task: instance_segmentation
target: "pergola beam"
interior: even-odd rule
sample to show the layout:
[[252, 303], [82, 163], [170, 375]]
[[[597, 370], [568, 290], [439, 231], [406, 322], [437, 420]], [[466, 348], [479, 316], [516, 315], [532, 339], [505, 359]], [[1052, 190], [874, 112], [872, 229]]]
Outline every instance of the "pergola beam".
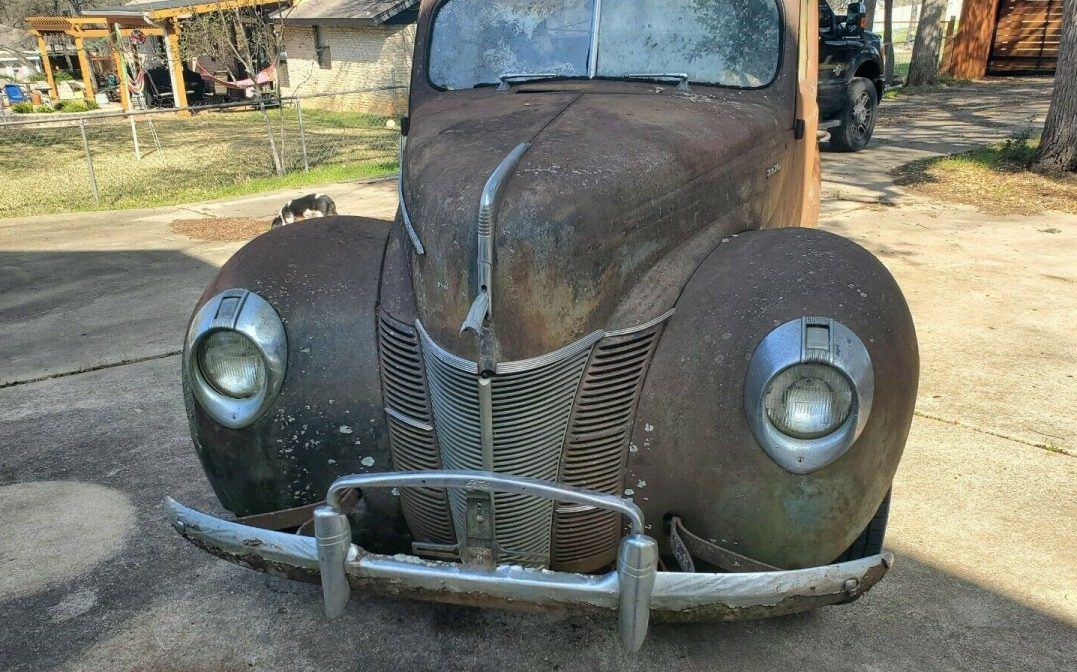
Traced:
[[[37, 36], [42, 36], [47, 33], [65, 34], [71, 37], [79, 36], [92, 38], [109, 37], [113, 34], [109, 21], [104, 17], [28, 17], [26, 21], [31, 33]], [[141, 18], [136, 22], [128, 23], [121, 20], [116, 23], [120, 28], [120, 34], [128, 38], [136, 30], [148, 36], [163, 36], [163, 29], [147, 24]]]
[[76, 53], [78, 59], [84, 87], [84, 96], [86, 100], [95, 100], [95, 85], [91, 63], [86, 53], [84, 39], [81, 35], [74, 37]]
[[43, 68], [45, 72], [46, 80], [49, 87], [52, 100], [54, 101], [59, 98], [58, 91], [52, 69], [48, 46], [45, 37], [37, 33], [36, 37]]
[[[115, 34], [106, 27], [101, 28], [83, 29], [74, 34], [80, 36], [87, 38], [101, 38], [110, 37]], [[129, 37], [133, 32], [137, 30], [148, 36], [156, 36], [160, 37], [164, 35], [164, 31], [159, 28], [122, 28], [119, 33], [124, 37]]]
[[222, 0], [218, 2], [204, 3], [175, 8], [157, 10], [149, 13], [149, 16], [155, 20], [161, 18], [188, 18], [192, 15], [230, 9], [269, 5], [285, 5], [290, 4], [285, 0]]
[[165, 50], [172, 82], [174, 106], [178, 108], [186, 108], [188, 104], [186, 93], [186, 84], [184, 76], [183, 60], [180, 54], [180, 47], [179, 38], [180, 32], [178, 19], [162, 22], [165, 29]]
[[118, 81], [118, 86], [120, 90], [121, 106], [125, 112], [132, 109], [129, 84], [128, 72], [123, 60], [123, 55], [118, 44], [121, 31], [118, 24], [114, 26], [117, 34], [116, 38], [117, 42], [113, 50], [113, 59]]
[[[247, 7], [284, 6], [290, 4], [290, 0], [219, 0], [180, 7], [160, 9], [146, 12], [121, 8], [103, 11], [90, 9], [82, 16], [69, 16], [57, 17], [41, 16], [27, 17], [25, 21], [31, 33], [36, 36], [47, 78], [53, 97], [58, 99], [58, 92], [53, 75], [45, 34], [62, 34], [73, 38], [82, 74], [87, 100], [94, 97], [95, 89], [90, 61], [85, 51], [84, 39], [129, 37], [136, 30], [145, 35], [163, 38], [166, 54], [166, 59], [172, 82], [175, 107], [182, 108], [188, 105], [179, 37], [181, 20], [200, 14]], [[121, 55], [114, 49], [113, 60], [119, 76], [124, 109], [130, 109], [130, 99], [127, 78]]]

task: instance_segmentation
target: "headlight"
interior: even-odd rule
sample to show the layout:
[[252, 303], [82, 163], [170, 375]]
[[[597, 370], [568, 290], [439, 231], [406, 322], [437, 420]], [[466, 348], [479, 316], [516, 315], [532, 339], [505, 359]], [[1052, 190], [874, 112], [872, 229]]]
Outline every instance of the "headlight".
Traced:
[[195, 314], [188, 332], [184, 352], [184, 368], [191, 393], [205, 412], [224, 427], [238, 429], [249, 426], [265, 413], [276, 398], [282, 386], [287, 362], [287, 340], [283, 322], [269, 303], [256, 294], [241, 288], [221, 293], [204, 304]]
[[827, 466], [839, 458], [853, 445], [865, 426], [870, 412], [874, 390], [873, 368], [867, 348], [850, 329], [832, 319], [808, 317], [782, 324], [766, 336], [755, 351], [749, 364], [745, 386], [745, 412], [752, 431], [761, 448], [779, 465], [792, 473], [807, 474]]
[[251, 340], [240, 332], [230, 331], [217, 331], [212, 333], [202, 341], [199, 350], [198, 361], [203, 378], [219, 392], [235, 399], [244, 399], [252, 397], [261, 389], [265, 382], [265, 368], [260, 352]]
[[768, 418], [782, 434], [801, 439], [815, 439], [829, 434], [838, 429], [848, 416], [852, 406], [853, 394], [849, 381], [841, 372], [827, 365], [815, 364], [802, 364], [788, 368], [772, 379], [764, 396], [764, 404]]

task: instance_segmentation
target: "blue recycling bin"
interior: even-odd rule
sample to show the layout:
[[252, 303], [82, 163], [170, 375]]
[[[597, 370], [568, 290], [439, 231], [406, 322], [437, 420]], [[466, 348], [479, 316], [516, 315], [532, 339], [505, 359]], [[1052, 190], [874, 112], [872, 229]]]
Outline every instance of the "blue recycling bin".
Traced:
[[20, 102], [26, 102], [30, 99], [23, 93], [22, 88], [18, 85], [9, 83], [4, 86], [5, 95], [12, 104]]

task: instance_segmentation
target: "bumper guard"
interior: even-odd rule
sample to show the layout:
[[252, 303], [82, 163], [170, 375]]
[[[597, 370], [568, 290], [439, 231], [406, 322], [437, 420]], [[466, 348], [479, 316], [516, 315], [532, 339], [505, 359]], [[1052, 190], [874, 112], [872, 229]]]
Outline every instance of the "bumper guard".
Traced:
[[[881, 580], [894, 560], [889, 552], [840, 564], [798, 570], [719, 574], [658, 572], [658, 542], [646, 534], [642, 512], [629, 500], [551, 482], [476, 471], [427, 471], [354, 475], [340, 478], [331, 486], [324, 505], [314, 511], [315, 538], [261, 529], [212, 517], [167, 498], [166, 505], [170, 522], [185, 539], [216, 556], [253, 569], [288, 578], [321, 583], [327, 617], [341, 616], [353, 589], [445, 602], [502, 607], [564, 608], [575, 611], [618, 611], [623, 646], [634, 653], [642, 646], [652, 613], [659, 619], [677, 621], [736, 620], [783, 615], [854, 600]], [[627, 518], [630, 532], [621, 540], [616, 570], [603, 575], [585, 575], [503, 565], [489, 569], [402, 555], [389, 556], [371, 553], [351, 542], [351, 528], [341, 502], [348, 491], [389, 487], [459, 488], [471, 491], [516, 493], [615, 511]]]

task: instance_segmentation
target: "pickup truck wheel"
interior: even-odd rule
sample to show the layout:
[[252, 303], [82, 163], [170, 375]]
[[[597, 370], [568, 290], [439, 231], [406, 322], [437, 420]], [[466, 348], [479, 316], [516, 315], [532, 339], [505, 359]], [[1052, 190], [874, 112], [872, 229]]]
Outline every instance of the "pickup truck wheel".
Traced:
[[840, 125], [832, 130], [830, 145], [834, 150], [845, 152], [853, 152], [863, 150], [870, 141], [874, 130], [878, 100], [876, 89], [870, 80], [863, 78], [853, 78], [847, 90], [847, 100]]
[[887, 525], [891, 496], [891, 491], [888, 491], [878, 510], [870, 522], [848, 549], [833, 562], [837, 563], [855, 560], [875, 555], [881, 552], [883, 542]]

